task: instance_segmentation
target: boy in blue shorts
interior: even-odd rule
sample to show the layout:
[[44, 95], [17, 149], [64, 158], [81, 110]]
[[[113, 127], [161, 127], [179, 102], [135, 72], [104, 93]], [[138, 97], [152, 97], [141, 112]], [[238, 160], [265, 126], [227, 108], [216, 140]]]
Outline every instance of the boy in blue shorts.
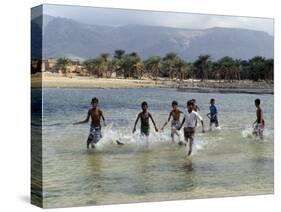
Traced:
[[98, 104], [99, 100], [95, 97], [93, 97], [91, 102], [92, 108], [88, 110], [87, 116], [85, 120], [78, 122], [74, 123], [74, 125], [86, 123], [88, 123], [91, 117], [91, 123], [90, 132], [87, 141], [87, 149], [89, 149], [91, 144], [91, 148], [95, 148], [95, 144], [97, 144], [102, 137], [101, 130], [101, 118], [103, 121], [105, 127], [105, 118], [104, 118], [102, 110], [101, 111], [98, 107]]
[[212, 129], [212, 125], [215, 124], [216, 127], [219, 127], [218, 117], [218, 113], [217, 109], [215, 105], [215, 99], [212, 98], [210, 101], [210, 105], [209, 109], [210, 111], [207, 115], [210, 120], [210, 130]]

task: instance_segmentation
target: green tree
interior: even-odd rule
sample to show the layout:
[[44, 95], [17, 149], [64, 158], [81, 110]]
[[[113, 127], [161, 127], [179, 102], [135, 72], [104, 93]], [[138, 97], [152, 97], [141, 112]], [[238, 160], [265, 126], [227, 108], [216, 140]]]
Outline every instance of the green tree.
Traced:
[[244, 80], [248, 79], [252, 79], [250, 77], [250, 68], [249, 61], [247, 60], [241, 60], [240, 62], [241, 72], [240, 79]]
[[144, 73], [146, 69], [145, 70], [145, 66], [143, 62], [141, 61], [138, 62], [133, 65], [133, 70], [135, 75], [138, 79], [142, 79]]
[[136, 64], [140, 62], [141, 60], [137, 53], [133, 52], [132, 53], [126, 54], [123, 56], [120, 64], [121, 66], [121, 70], [123, 70], [123, 74], [124, 78], [129, 78], [133, 77], [135, 78], [139, 78], [135, 72], [136, 70]]
[[175, 71], [175, 65], [176, 61], [178, 58], [177, 54], [173, 52], [169, 53], [167, 53], [162, 59], [162, 69], [164, 73], [164, 76], [169, 76], [170, 79], [173, 79]]
[[114, 54], [114, 58], [118, 59], [122, 59], [123, 55], [124, 57], [125, 51], [126, 50], [118, 49], [116, 50], [115, 50]]
[[183, 79], [185, 79], [187, 77], [189, 69], [188, 64], [183, 60], [179, 58], [177, 58], [176, 62], [175, 60], [175, 64], [174, 66], [177, 78], [181, 80], [179, 81], [183, 81]]
[[66, 58], [59, 58], [59, 60], [58, 58], [54, 67], [54, 70], [58, 72], [60, 69], [64, 75], [67, 76], [68, 74], [67, 70], [67, 66], [72, 64], [72, 61], [70, 59]]
[[265, 81], [266, 80], [272, 81], [274, 78], [274, 60], [272, 59], [266, 59], [265, 64], [265, 75], [264, 73], [265, 77]]
[[211, 55], [200, 55], [197, 60], [193, 64], [196, 70], [196, 74], [199, 79], [201, 79], [202, 82], [203, 80], [208, 78], [208, 73], [211, 65], [210, 56]]
[[107, 53], [103, 53], [97, 58], [100, 58], [102, 61], [101, 69], [102, 73], [102, 75], [107, 77], [107, 78], [111, 77], [112, 73], [112, 62], [110, 56], [111, 55]]
[[85, 60], [82, 64], [82, 65], [87, 71], [90, 75], [94, 75], [95, 73], [95, 59], [89, 59]]
[[260, 79], [265, 79], [265, 64], [266, 60], [265, 58], [260, 56], [256, 56], [249, 60], [249, 71], [250, 79], [254, 80], [255, 81], [262, 80]]
[[123, 76], [124, 78], [124, 62], [125, 50], [119, 49], [118, 49], [114, 51], [114, 53], [111, 65], [112, 67], [112, 71], [115, 71], [117, 77], [118, 76]]
[[217, 67], [221, 77], [225, 79], [224, 80], [232, 81], [236, 79], [239, 80], [240, 76], [240, 62], [230, 57], [227, 56], [222, 58], [217, 62], [218, 66]]
[[144, 61], [145, 67], [149, 74], [151, 74], [153, 78], [157, 81], [158, 78], [160, 73], [161, 67], [161, 57], [157, 56], [152, 56], [150, 57], [146, 60]]

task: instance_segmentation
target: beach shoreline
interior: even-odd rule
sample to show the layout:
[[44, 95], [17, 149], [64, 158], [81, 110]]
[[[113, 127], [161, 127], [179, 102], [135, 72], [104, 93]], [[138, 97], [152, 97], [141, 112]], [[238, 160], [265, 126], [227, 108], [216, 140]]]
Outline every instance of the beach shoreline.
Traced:
[[111, 78], [98, 78], [86, 76], [64, 76], [57, 74], [47, 73], [42, 74], [37, 74], [31, 75], [31, 84], [32, 88], [36, 88], [40, 87], [47, 88], [94, 88], [107, 89], [130, 88], [176, 88], [180, 90], [185, 91], [194, 90], [200, 92], [208, 91], [213, 92], [220, 91], [224, 91], [226, 92], [232, 90], [251, 92], [261, 91], [263, 93], [273, 93], [274, 83], [259, 82], [255, 82], [247, 80], [234, 81], [234, 82], [223, 81], [219, 82], [214, 80], [205, 80], [203, 81], [190, 79], [181, 81], [179, 80], [174, 80], [162, 79], [154, 80], [146, 78], [142, 79], [133, 79]]

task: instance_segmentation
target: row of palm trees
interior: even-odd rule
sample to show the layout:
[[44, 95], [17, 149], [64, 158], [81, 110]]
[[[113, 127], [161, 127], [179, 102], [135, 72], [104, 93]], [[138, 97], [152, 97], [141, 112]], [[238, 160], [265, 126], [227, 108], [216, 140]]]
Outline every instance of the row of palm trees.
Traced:
[[[254, 57], [248, 60], [235, 59], [227, 56], [215, 61], [212, 60], [210, 55], [201, 55], [193, 62], [187, 62], [175, 53], [167, 53], [164, 57], [156, 56], [152, 56], [144, 60], [143, 61], [136, 52], [128, 53], [120, 49], [115, 51], [113, 55], [106, 53], [101, 54], [95, 58], [85, 60], [81, 64], [88, 74], [98, 77], [104, 77], [111, 78], [114, 72], [117, 77], [128, 78], [134, 78], [141, 79], [145, 76], [149, 77], [155, 80], [159, 78], [168, 78], [172, 80], [177, 79], [182, 80], [190, 78], [203, 80], [208, 79], [230, 81], [247, 79], [256, 81], [260, 80], [273, 81], [273, 75], [274, 63], [273, 59], [269, 59], [259, 56]], [[67, 71], [67, 66], [73, 64], [72, 60], [65, 58], [59, 58], [57, 61], [53, 71], [61, 70], [65, 74]]]

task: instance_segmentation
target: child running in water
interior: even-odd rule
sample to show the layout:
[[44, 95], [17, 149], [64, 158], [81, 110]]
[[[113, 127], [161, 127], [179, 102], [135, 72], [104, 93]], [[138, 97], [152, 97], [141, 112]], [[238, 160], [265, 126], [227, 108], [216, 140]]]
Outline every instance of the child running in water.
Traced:
[[[196, 103], [196, 99], [193, 99], [191, 100], [194, 104], [193, 110], [196, 112], [200, 111], [200, 109]], [[195, 122], [195, 126], [197, 127], [198, 126], [197, 123], [197, 119]]]
[[180, 135], [177, 131], [180, 126], [180, 114], [183, 113], [183, 112], [178, 109], [178, 103], [177, 101], [173, 101], [172, 104], [172, 109], [169, 114], [168, 120], [166, 121], [161, 129], [162, 131], [166, 125], [167, 125], [171, 118], [172, 116], [171, 127], [171, 132], [172, 142], [174, 142], [174, 137], [175, 133], [178, 137], [178, 139], [180, 139]]
[[260, 137], [260, 139], [263, 139], [263, 132], [265, 124], [263, 117], [263, 112], [260, 106], [260, 99], [255, 99], [255, 103], [254, 101], [256, 108], [256, 119], [254, 123], [253, 124], [254, 128], [253, 130], [253, 134]]
[[202, 129], [202, 133], [204, 133], [204, 125], [202, 117], [195, 111], [194, 110], [194, 102], [191, 100], [190, 99], [187, 103], [187, 109], [184, 115], [184, 117], [180, 126], [179, 129], [180, 130], [184, 124], [184, 135], [186, 143], [188, 144], [189, 141], [189, 150], [187, 155], [189, 156], [192, 152], [192, 146], [193, 144], [196, 124], [196, 120], [198, 119], [201, 121]]
[[103, 112], [98, 108], [98, 104], [99, 100], [95, 97], [93, 97], [91, 102], [92, 108], [88, 110], [87, 116], [85, 120], [83, 121], [78, 122], [74, 123], [74, 125], [86, 123], [88, 123], [90, 118], [91, 118], [91, 123], [90, 132], [87, 141], [87, 148], [88, 150], [91, 144], [92, 149], [93, 148], [95, 148], [95, 144], [97, 144], [102, 137], [101, 130], [101, 118], [103, 121], [105, 127], [105, 119], [103, 115]]
[[196, 112], [200, 111], [200, 109], [196, 103], [196, 99], [192, 99], [192, 100], [194, 104], [194, 111]]
[[142, 108], [142, 112], [139, 113], [135, 122], [133, 130], [133, 134], [136, 130], [136, 126], [138, 122], [139, 118], [141, 121], [141, 128], [140, 126], [141, 135], [147, 136], [148, 138], [150, 131], [149, 119], [151, 119], [152, 122], [155, 128], [155, 131], [158, 132], [158, 130], [152, 116], [148, 111], [148, 106], [147, 102], [142, 102], [141, 106]]
[[218, 113], [217, 109], [215, 105], [215, 99], [212, 98], [210, 101], [210, 105], [209, 109], [210, 111], [207, 115], [210, 120], [210, 132], [212, 129], [212, 125], [215, 124], [215, 127], [219, 127], [218, 117]]

